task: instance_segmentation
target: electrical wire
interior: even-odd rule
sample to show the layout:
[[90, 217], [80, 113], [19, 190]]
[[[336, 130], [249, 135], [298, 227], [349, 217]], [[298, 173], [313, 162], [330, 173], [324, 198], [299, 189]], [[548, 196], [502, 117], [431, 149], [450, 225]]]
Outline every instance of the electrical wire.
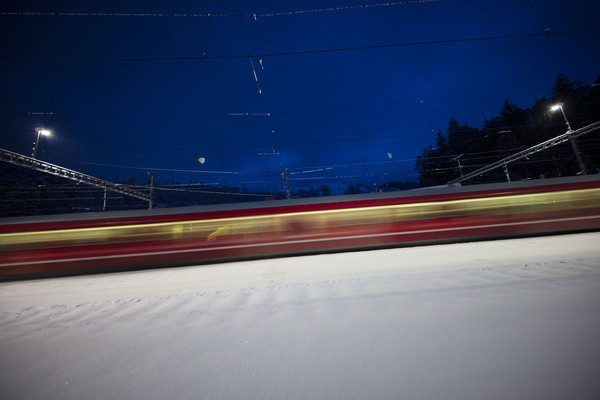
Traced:
[[16, 114], [37, 115], [95, 115], [118, 116], [219, 116], [242, 117], [267, 117], [271, 116], [271, 113], [263, 112], [180, 112], [182, 111], [170, 112], [144, 111], [135, 112], [131, 111], [0, 111], [0, 115], [12, 115]]
[[189, 190], [181, 189], [167, 188], [163, 188], [159, 186], [155, 186], [153, 190], [160, 191], [174, 191], [179, 192], [196, 193], [207, 194], [230, 195], [242, 196], [255, 197], [271, 197], [273, 194], [263, 194], [249, 193], [227, 192], [214, 191], [202, 190]]
[[80, 161], [69, 160], [69, 162], [80, 164], [92, 165], [109, 167], [116, 168], [131, 169], [149, 171], [166, 171], [171, 172], [194, 173], [217, 174], [237, 175], [241, 173], [240, 171], [225, 171], [203, 170], [177, 169], [168, 168], [150, 167], [138, 167], [122, 165], [111, 164], [105, 163], [100, 163]]
[[527, 0], [528, 3], [530, 7], [540, 23], [546, 34], [550, 34], [550, 29], [542, 20], [539, 14], [535, 8], [534, 7], [530, 0]]
[[342, 11], [356, 9], [410, 5], [415, 4], [436, 2], [438, 0], [408, 0], [403, 1], [368, 4], [333, 7], [325, 8], [288, 11], [283, 11], [267, 13], [232, 14], [222, 13], [127, 13], [105, 12], [0, 12], [0, 16], [48, 16], [71, 17], [142, 17], [146, 18], [151, 17], [190, 17], [195, 18], [199, 17], [204, 18], [209, 17], [230, 18], [228, 17], [239, 18], [274, 17], [283, 16], [307, 14]]
[[[29, 202], [33, 202], [52, 201], [62, 201], [83, 200], [93, 200], [97, 198], [91, 197], [80, 197], [78, 198], [41, 198], [37, 199], [29, 198], [23, 201]], [[10, 200], [11, 199], [7, 200], [0, 200], [0, 202], [4, 203], [8, 203], [16, 201], [14, 199]]]
[[[325, 49], [318, 49], [299, 51], [268, 53], [256, 55], [237, 55], [205, 56], [163, 57], [123, 58], [89, 59], [49, 60], [15, 61], [0, 61], [1, 66], [44, 65], [69, 64], [104, 63], [131, 62], [160, 61], [191, 61], [213, 59], [244, 59], [250, 57], [255, 57], [259, 58], [291, 56], [356, 51], [415, 46], [458, 43], [510, 39], [516, 39], [533, 38], [547, 35], [544, 33], [531, 33], [527, 34], [520, 34], [466, 38], [429, 41], [396, 43], [387, 44]], [[590, 29], [588, 30], [582, 30], [555, 32], [552, 36], [596, 33], [600, 33], [600, 29]]]
[[178, 117], [187, 116], [212, 116], [217, 117], [221, 116], [236, 117], [269, 117], [295, 114], [325, 112], [361, 109], [387, 107], [402, 105], [435, 102], [449, 101], [492, 96], [504, 96], [513, 94], [536, 93], [543, 92], [547, 88], [536, 88], [538, 89], [515, 90], [495, 92], [469, 94], [465, 95], [439, 97], [423, 99], [416, 99], [365, 104], [347, 105], [328, 107], [322, 107], [306, 109], [286, 110], [267, 112], [204, 112], [200, 111], [196, 112], [175, 111], [171, 112], [151, 111], [56, 111], [0, 111], [0, 115], [16, 115], [20, 114], [33, 115], [95, 115], [118, 116], [174, 116]]

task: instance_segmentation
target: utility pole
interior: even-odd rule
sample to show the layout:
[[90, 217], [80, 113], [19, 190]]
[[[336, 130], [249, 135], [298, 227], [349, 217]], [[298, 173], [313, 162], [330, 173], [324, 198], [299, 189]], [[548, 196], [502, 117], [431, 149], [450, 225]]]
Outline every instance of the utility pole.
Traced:
[[503, 165], [502, 165], [505, 176], [508, 182], [511, 182], [510, 176], [507, 165], [505, 162]]
[[460, 156], [461, 157], [465, 154], [461, 154], [451, 160], [452, 161], [457, 161], [459, 170], [460, 177], [463, 177], [463, 167], [460, 160]]
[[108, 190], [106, 186], [104, 186], [104, 190], [103, 207], [103, 211], [105, 211], [107, 210], [108, 196]]
[[577, 143], [576, 138], [572, 137], [569, 140], [575, 153], [580, 169], [580, 174], [586, 175], [587, 173], [586, 167], [580, 152], [579, 147]]
[[[580, 168], [580, 174], [587, 175], [587, 171], [584, 163], [577, 143], [575, 137], [571, 136], [569, 140], [571, 144]], [[566, 123], [568, 129], [567, 133], [571, 133], [573, 131], [564, 111], [563, 106], [560, 102], [552, 107], [551, 106], [551, 111], [555, 111], [560, 109]]]
[[287, 194], [287, 198], [288, 200], [291, 199], [291, 195], [289, 179], [289, 168], [286, 168], [285, 174], [286, 184]]
[[153, 206], [154, 196], [154, 179], [156, 176], [155, 174], [148, 172], [151, 178], [150, 187], [150, 192], [149, 205], [148, 210], [152, 210]]

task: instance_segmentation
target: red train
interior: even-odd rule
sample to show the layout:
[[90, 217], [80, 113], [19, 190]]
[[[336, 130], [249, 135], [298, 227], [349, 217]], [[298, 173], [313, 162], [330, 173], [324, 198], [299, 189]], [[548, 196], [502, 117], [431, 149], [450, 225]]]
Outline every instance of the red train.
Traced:
[[584, 176], [509, 183], [423, 189], [401, 192], [196, 207], [35, 217], [11, 218], [0, 220], [0, 280], [78, 273], [102, 272], [239, 259], [459, 241], [600, 229], [600, 175]]

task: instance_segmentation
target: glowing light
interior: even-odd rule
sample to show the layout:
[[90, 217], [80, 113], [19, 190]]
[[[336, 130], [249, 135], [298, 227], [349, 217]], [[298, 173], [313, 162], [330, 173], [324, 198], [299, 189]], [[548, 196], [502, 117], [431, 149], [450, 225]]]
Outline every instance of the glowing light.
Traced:
[[36, 128], [35, 127], [35, 131], [40, 135], [48, 136], [51, 135], [52, 132], [49, 130], [42, 128], [38, 128], [40, 127]]
[[388, 152], [387, 155], [389, 159], [392, 159], [393, 155], [391, 152]]
[[36, 127], [35, 130], [37, 133], [36, 141], [34, 143], [32, 158], [36, 158], [37, 150], [40, 138], [40, 136], [49, 136], [51, 133], [51, 131], [44, 129], [40, 127]]
[[555, 111], [561, 108], [562, 106], [561, 104], [557, 104], [551, 107], [551, 111]]
[[206, 160], [204, 157], [200, 157], [199, 159], [198, 157], [198, 161], [202, 164], [204, 164]]

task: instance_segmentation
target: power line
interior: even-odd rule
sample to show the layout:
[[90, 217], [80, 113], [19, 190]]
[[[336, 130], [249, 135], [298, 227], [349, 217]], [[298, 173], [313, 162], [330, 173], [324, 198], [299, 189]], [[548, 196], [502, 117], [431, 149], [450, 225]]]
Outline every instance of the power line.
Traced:
[[230, 195], [240, 196], [255, 197], [271, 197], [273, 194], [260, 194], [254, 193], [232, 192], [219, 191], [201, 190], [178, 189], [174, 188], [167, 188], [156, 186], [154, 190], [161, 191], [170, 191], [179, 192], [194, 193], [207, 194]]
[[173, 172], [194, 173], [217, 174], [237, 175], [241, 173], [238, 171], [223, 171], [201, 170], [179, 169], [164, 168], [146, 167], [139, 167], [120, 165], [103, 163], [99, 163], [79, 161], [70, 161], [79, 164], [84, 164], [117, 168], [131, 169], [149, 171], [162, 171]]
[[[128, 150], [115, 150], [103, 151], [97, 150], [93, 151], [94, 154], [105, 153], [109, 153], [113, 154], [118, 153], [161, 152], [194, 151], [224, 150], [247, 149], [271, 148], [271, 144], [265, 143], [264, 144], [254, 145], [206, 146], [195, 148], [191, 147], [173, 148], [136, 149]], [[430, 135], [432, 132], [419, 132], [404, 134], [379, 136], [363, 137], [310, 141], [286, 143], [279, 143], [277, 147], [309, 146], [321, 144], [379, 140], [394, 139], [405, 137], [409, 137]], [[76, 161], [58, 158], [55, 160], [73, 162], [92, 165], [116, 167], [131, 168], [145, 170], [151, 169], [178, 172], [200, 172], [196, 170], [177, 169], [130, 167], [119, 165], [108, 164], [80, 161]], [[207, 173], [232, 174], [236, 172], [228, 171], [202, 171]], [[87, 154], [90, 152], [75, 152], [72, 154]]]
[[12, 115], [16, 114], [35, 115], [95, 115], [118, 116], [202, 116], [218, 116], [241, 117], [270, 117], [274, 113], [262, 112], [196, 112], [174, 111], [170, 112], [154, 111], [62, 111], [0, 111], [0, 115]]
[[305, 109], [287, 110], [268, 112], [210, 112], [196, 111], [192, 112], [178, 111], [72, 111], [0, 111], [0, 115], [26, 114], [27, 115], [95, 115], [118, 116], [175, 116], [179, 117], [184, 116], [212, 116], [217, 117], [221, 116], [234, 117], [268, 117], [293, 114], [348, 110], [372, 108], [432, 102], [436, 102], [458, 100], [490, 96], [502, 96], [523, 93], [537, 93], [547, 90], [545, 89], [532, 89], [470, 94], [457, 96], [437, 97], [425, 99], [415, 99], [366, 104], [346, 105]]
[[[230, 59], [245, 59], [254, 57], [261, 58], [303, 55], [368, 50], [417, 46], [426, 45], [446, 44], [470, 42], [510, 39], [520, 39], [547, 36], [547, 33], [531, 33], [527, 34], [521, 34], [494, 36], [428, 41], [399, 43], [325, 49], [317, 49], [300, 51], [269, 53], [254, 55], [232, 55], [210, 56], [160, 57], [126, 58], [86, 59], [56, 60], [11, 61], [1, 61], [0, 65], [7, 66], [32, 65], [80, 64], [93, 63], [141, 62], [148, 61], [188, 61]], [[557, 32], [552, 33], [552, 36], [595, 33], [600, 33], [600, 29], [593, 29], [589, 30], [581, 30]]]
[[324, 8], [287, 11], [282, 11], [267, 13], [253, 13], [239, 14], [217, 13], [144, 13], [92, 12], [0, 12], [0, 16], [27, 16], [35, 17], [39, 16], [78, 17], [138, 17], [147, 18], [151, 17], [155, 18], [172, 17], [182, 18], [186, 17], [197, 18], [210, 18], [214, 17], [221, 18], [229, 18], [227, 17], [240, 18], [273, 17], [282, 16], [308, 14], [342, 11], [357, 9], [398, 6], [435, 2], [438, 0], [409, 0], [403, 1], [368, 4], [344, 6]]
[[[354, 142], [367, 141], [388, 140], [411, 137], [428, 136], [433, 134], [429, 131], [420, 132], [378, 136], [368, 136], [338, 139], [331, 139], [310, 141], [279, 143], [278, 147], [312, 146], [322, 144], [332, 144]], [[94, 150], [93, 154], [106, 153], [129, 153], [152, 152], [168, 152], [191, 151], [227, 150], [244, 149], [254, 149], [269, 148], [272, 146], [266, 142], [262, 144], [250, 145], [205, 146], [199, 147], [150, 148], [125, 150], [109, 150], [105, 151], [99, 150]], [[495, 132], [497, 128], [473, 128], [466, 130], [455, 130], [454, 133], [475, 131], [481, 133], [488, 131], [497, 134], [501, 132]], [[135, 168], [125, 166], [79, 161], [71, 161], [74, 162], [93, 165], [121, 167], [128, 168]], [[529, 125], [511, 125], [503, 127], [506, 129], [529, 128]], [[164, 169], [163, 170], [182, 172], [198, 172], [195, 170], [186, 170]], [[557, 125], [557, 123], [548, 123], [544, 124], [537, 124], [540, 126], [550, 126]], [[232, 172], [214, 171], [208, 171], [208, 173], [230, 173]], [[480, 136], [474, 136], [471, 140], [481, 140]], [[75, 152], [72, 154], [87, 154], [90, 152]], [[147, 168], [135, 167], [137, 169], [149, 169]], [[379, 143], [374, 144], [379, 146]]]
[[547, 89], [538, 89], [534, 90], [517, 90], [485, 93], [456, 96], [442, 97], [423, 99], [418, 99], [367, 104], [357, 105], [350, 105], [331, 107], [327, 107], [308, 109], [295, 110], [279, 111], [275, 111], [270, 114], [275, 115], [281, 115], [301, 113], [306, 113], [328, 111], [350, 110], [354, 109], [369, 108], [392, 106], [399, 105], [433, 102], [456, 100], [490, 96], [497, 96], [521, 93], [537, 93]]
[[371, 4], [344, 6], [314, 9], [310, 9], [291, 11], [287, 11], [270, 13], [260, 14], [253, 14], [249, 17], [270, 17], [291, 15], [295, 15], [316, 13], [329, 12], [342, 11], [356, 9], [362, 9], [379, 7], [398, 6], [425, 3], [435, 2], [438, 0], [408, 0], [410, 1], [391, 2]]
[[[85, 200], [94, 200], [97, 198], [91, 197], [80, 197], [76, 198], [44, 198], [36, 199], [30, 198], [23, 201], [32, 202], [55, 201], [64, 201]], [[11, 203], [15, 201], [16, 200], [12, 199], [10, 200], [0, 200], [0, 202], [7, 203]], [[123, 198], [121, 197], [111, 197], [111, 199], [119, 198]]]
[[[280, 169], [275, 168], [259, 170], [231, 171], [213, 171], [189, 170], [162, 168], [138, 167], [110, 164], [87, 162], [76, 162], [78, 163], [102, 166], [125, 169], [148, 170], [157, 170], [170, 172], [196, 173], [201, 174], [205, 172], [212, 173], [221, 173], [229, 175], [237, 175], [241, 177], [245, 177], [258, 174], [279, 173]], [[408, 159], [388, 161], [377, 161], [360, 163], [342, 164], [336, 164], [324, 166], [310, 166], [293, 168], [291, 175], [312, 173], [315, 172], [320, 172], [328, 170], [348, 168], [358, 168], [362, 169], [366, 166], [383, 166], [405, 162], [415, 162], [416, 158], [414, 159]], [[120, 186], [137, 187], [124, 184]], [[147, 188], [147, 186], [140, 186], [140, 188]]]
[[530, 7], [534, 13], [540, 23], [546, 34], [550, 34], [550, 29], [542, 20], [539, 14], [532, 4], [530, 0], [527, 0], [528, 3]]

